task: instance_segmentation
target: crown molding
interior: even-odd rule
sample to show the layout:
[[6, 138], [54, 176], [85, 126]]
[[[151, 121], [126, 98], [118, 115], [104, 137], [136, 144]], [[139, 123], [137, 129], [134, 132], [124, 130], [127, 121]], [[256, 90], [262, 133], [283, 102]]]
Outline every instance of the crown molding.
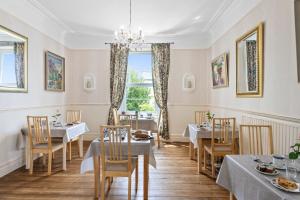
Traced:
[[[93, 35], [81, 33], [78, 33], [56, 16], [39, 2], [36, 0], [10, 0], [0, 4], [0, 9], [12, 15], [46, 35], [52, 39], [71, 49], [105, 49], [104, 42], [111, 40], [110, 36]], [[153, 36], [149, 38], [152, 41], [160, 41], [173, 39], [171, 40], [175, 42], [174, 49], [205, 49], [209, 48], [221, 37], [246, 15], [263, 0], [249, 0], [245, 1], [237, 0], [225, 0], [218, 8], [216, 12], [205, 27], [200, 35], [185, 35], [169, 37], [171, 36], [163, 37]]]
[[[5, 13], [7, 13], [35, 29], [52, 39], [65, 46], [65, 33], [71, 30], [66, 27], [60, 20], [40, 5], [41, 4], [34, 0], [11, 0], [7, 1], [1, 1], [0, 5], [0, 9]], [[3, 19], [2, 23], [5, 23], [5, 19]], [[6, 25], [11, 27], [11, 23]]]

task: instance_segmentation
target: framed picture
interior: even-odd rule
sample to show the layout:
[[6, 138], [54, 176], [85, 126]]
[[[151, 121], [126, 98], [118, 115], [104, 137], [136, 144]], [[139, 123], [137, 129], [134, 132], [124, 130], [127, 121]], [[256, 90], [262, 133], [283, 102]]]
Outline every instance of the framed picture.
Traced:
[[229, 87], [228, 86], [228, 70], [227, 59], [227, 55], [228, 54], [224, 53], [213, 60], [211, 65], [212, 67], [212, 76], [213, 88]]
[[65, 58], [55, 54], [48, 51], [45, 54], [45, 89], [49, 91], [56, 91], [61, 92], [65, 91]]

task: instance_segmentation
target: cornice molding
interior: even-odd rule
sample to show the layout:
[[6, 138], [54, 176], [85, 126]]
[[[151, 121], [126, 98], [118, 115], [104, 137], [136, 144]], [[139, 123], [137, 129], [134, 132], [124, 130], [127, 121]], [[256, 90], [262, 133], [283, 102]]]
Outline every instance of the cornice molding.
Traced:
[[[66, 47], [72, 49], [86, 49], [90, 48], [97, 49], [104, 49], [103, 45], [101, 41], [107, 40], [107, 36], [94, 36], [86, 34], [78, 33], [56, 16], [48, 9], [41, 4], [38, 0], [26, 0], [22, 1], [16, 0], [10, 0], [0, 6], [0, 8], [14, 16], [53, 39], [62, 44]], [[218, 10], [203, 29], [207, 36], [204, 41], [200, 40], [195, 43], [189, 40], [197, 40], [196, 37], [184, 36], [177, 36], [173, 38], [176, 43], [176, 37], [178, 40], [178, 44], [173, 47], [179, 49], [189, 49], [189, 45], [193, 49], [206, 49], [210, 47], [221, 37], [246, 15], [263, 0], [249, 0], [245, 1], [237, 0], [225, 0], [218, 8]], [[95, 44], [94, 46], [90, 44]]]

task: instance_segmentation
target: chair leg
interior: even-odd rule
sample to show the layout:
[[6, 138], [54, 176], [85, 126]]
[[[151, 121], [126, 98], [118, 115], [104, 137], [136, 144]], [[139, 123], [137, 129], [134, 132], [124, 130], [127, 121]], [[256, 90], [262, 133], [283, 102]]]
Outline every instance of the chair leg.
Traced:
[[29, 174], [32, 175], [33, 171], [33, 154], [31, 150], [29, 156], [30, 154], [30, 165]]
[[157, 134], [157, 138], [158, 148], [160, 148], [160, 136], [158, 132]]
[[102, 174], [101, 179], [101, 184], [100, 182], [101, 188], [101, 200], [105, 200], [105, 175]]
[[139, 172], [138, 167], [138, 160], [137, 160], [135, 172], [135, 191], [137, 194], [138, 186], [138, 172], [139, 174], [138, 170]]
[[111, 177], [108, 177], [108, 190], [110, 190], [111, 186]]
[[128, 178], [128, 200], [131, 200], [131, 175], [129, 175]]
[[212, 172], [212, 176], [215, 177], [215, 169], [214, 160], [215, 158], [213, 154], [211, 154], [211, 166]]
[[46, 164], [46, 154], [43, 154], [43, 166], [47, 165]]
[[52, 152], [50, 152], [52, 151], [48, 152], [48, 175], [51, 175], [51, 171], [52, 159]]
[[[206, 162], [206, 151], [204, 149], [203, 158], [204, 169], [205, 171], [207, 166], [206, 165], [207, 160]], [[200, 165], [202, 165], [201, 162]]]

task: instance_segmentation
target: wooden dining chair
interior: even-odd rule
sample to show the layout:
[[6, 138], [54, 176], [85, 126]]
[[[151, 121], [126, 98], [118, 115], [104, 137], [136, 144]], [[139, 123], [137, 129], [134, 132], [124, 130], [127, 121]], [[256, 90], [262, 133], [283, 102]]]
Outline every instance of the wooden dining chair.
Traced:
[[206, 153], [208, 153], [211, 157], [211, 170], [212, 177], [216, 178], [215, 165], [215, 158], [218, 157], [223, 157], [226, 155], [230, 154], [234, 154], [235, 150], [235, 131], [236, 119], [234, 118], [214, 118], [213, 120], [211, 138], [211, 144], [209, 145], [204, 145], [204, 167], [206, 170]]
[[138, 114], [118, 114], [119, 118], [118, 120], [120, 125], [129, 125], [131, 128], [131, 130], [137, 130], [138, 128]]
[[30, 156], [29, 154], [30, 162], [30, 168], [29, 173], [32, 174], [33, 172], [33, 155], [38, 153], [42, 153], [44, 157], [44, 163], [46, 154], [48, 154], [48, 175], [51, 175], [52, 155], [52, 153], [60, 149], [63, 149], [63, 170], [66, 170], [66, 165], [65, 161], [66, 157], [66, 145], [65, 145], [61, 142], [55, 143], [57, 142], [52, 142], [51, 135], [51, 133], [48, 122], [48, 117], [46, 116], [27, 116], [28, 132], [28, 136], [30, 147]]
[[[66, 123], [69, 124], [77, 123], [81, 123], [81, 111], [79, 110], [67, 110], [66, 113]], [[71, 160], [72, 158], [72, 142], [77, 141], [78, 145], [78, 154], [80, 154], [79, 152], [80, 146], [79, 137], [75, 137], [77, 138], [73, 138], [69, 143], [68, 141], [68, 156], [69, 158], [67, 159]]]
[[[116, 177], [128, 177], [128, 200], [132, 199], [131, 198], [131, 177], [134, 170], [135, 170], [135, 188], [137, 193], [138, 185], [138, 158], [132, 156], [131, 149], [131, 137], [130, 126], [127, 125], [123, 126], [100, 126], [101, 153], [101, 196], [102, 200], [106, 199], [105, 198], [105, 181], [108, 176], [109, 178]], [[108, 188], [110, 188], [111, 181], [108, 181]], [[107, 140], [105, 143], [104, 139], [105, 135]]]
[[272, 130], [272, 126], [270, 125], [240, 125], [239, 134], [239, 140], [240, 154], [244, 154], [265, 155], [272, 155], [274, 152], [273, 141]]
[[208, 121], [207, 115], [208, 111], [195, 111], [195, 124], [201, 124]]

